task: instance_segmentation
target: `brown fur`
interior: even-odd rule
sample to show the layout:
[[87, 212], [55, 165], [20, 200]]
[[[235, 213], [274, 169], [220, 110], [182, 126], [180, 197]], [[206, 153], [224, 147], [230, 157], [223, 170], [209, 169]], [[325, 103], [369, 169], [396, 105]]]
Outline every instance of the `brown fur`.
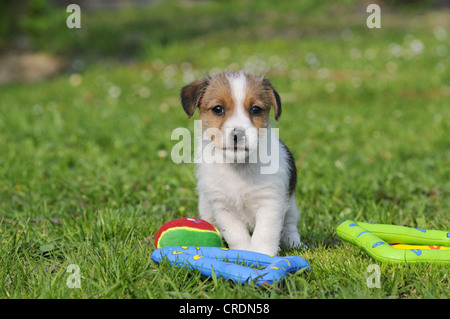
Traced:
[[[196, 81], [184, 87], [181, 92], [181, 99], [184, 110], [191, 117], [197, 107], [200, 109], [200, 114], [203, 124], [203, 129], [214, 128], [222, 129], [223, 124], [234, 112], [236, 107], [233, 100], [230, 86], [227, 77], [227, 71], [219, 74], [214, 75], [203, 80]], [[247, 93], [244, 102], [244, 107], [253, 124], [257, 128], [263, 128], [268, 127], [270, 107], [274, 107], [275, 118], [277, 121], [281, 114], [281, 102], [278, 94], [268, 80], [258, 76], [246, 74], [247, 86]], [[250, 116], [250, 109], [255, 105], [261, 107], [263, 110], [262, 114], [255, 116]], [[211, 111], [216, 105], [222, 105], [225, 109], [225, 114], [218, 116]]]

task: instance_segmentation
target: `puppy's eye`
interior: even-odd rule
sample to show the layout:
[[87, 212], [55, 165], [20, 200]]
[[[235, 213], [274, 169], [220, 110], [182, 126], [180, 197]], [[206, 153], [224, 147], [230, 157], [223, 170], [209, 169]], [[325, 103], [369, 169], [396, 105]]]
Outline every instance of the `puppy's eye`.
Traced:
[[226, 112], [225, 111], [222, 105], [217, 105], [211, 109], [214, 114], [217, 115], [222, 115]]
[[252, 106], [250, 110], [250, 115], [255, 116], [257, 116], [261, 114], [263, 110], [258, 106]]

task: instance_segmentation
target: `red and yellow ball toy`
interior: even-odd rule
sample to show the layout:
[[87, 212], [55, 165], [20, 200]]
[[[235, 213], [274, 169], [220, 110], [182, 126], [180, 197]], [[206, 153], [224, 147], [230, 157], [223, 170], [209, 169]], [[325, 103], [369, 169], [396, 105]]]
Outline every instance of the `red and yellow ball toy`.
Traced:
[[202, 219], [196, 218], [180, 218], [167, 222], [160, 227], [155, 236], [155, 248], [177, 246], [215, 247], [224, 247], [219, 231], [210, 223]]

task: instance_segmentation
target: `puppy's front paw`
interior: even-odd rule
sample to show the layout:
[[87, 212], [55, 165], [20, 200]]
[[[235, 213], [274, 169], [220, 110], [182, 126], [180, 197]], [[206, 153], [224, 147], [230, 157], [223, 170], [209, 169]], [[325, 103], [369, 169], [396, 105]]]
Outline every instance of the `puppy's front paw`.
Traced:
[[303, 246], [302, 242], [301, 242], [299, 234], [296, 232], [289, 232], [291, 233], [287, 233], [283, 234], [283, 236], [281, 240], [282, 244], [286, 245], [288, 247], [298, 248]]

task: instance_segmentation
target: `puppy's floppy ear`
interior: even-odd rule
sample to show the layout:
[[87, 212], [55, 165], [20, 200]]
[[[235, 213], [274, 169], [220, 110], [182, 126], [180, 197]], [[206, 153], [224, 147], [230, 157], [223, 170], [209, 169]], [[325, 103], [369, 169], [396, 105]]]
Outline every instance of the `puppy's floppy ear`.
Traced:
[[192, 116], [195, 110], [200, 104], [201, 99], [208, 84], [208, 78], [203, 80], [199, 80], [191, 83], [192, 84], [187, 85], [181, 89], [181, 93], [180, 94], [182, 106], [189, 118]]
[[269, 81], [270, 80], [264, 79], [263, 84], [268, 93], [271, 100], [271, 103], [274, 109], [275, 115], [275, 119], [278, 120], [278, 119], [281, 115], [282, 110], [281, 105], [281, 100], [279, 95]]

